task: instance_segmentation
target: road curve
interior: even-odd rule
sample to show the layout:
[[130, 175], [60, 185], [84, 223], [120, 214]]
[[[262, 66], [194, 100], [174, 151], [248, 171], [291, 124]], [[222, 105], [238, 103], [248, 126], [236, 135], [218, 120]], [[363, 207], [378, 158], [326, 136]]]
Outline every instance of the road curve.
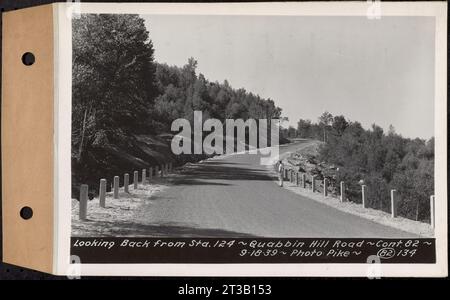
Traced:
[[[412, 238], [416, 235], [379, 224], [363, 218], [340, 211], [334, 208], [299, 195], [279, 187], [268, 172], [265, 166], [260, 165], [260, 156], [253, 154], [239, 154], [197, 164], [182, 174], [171, 179], [173, 184], [170, 188], [147, 199], [135, 216], [134, 224], [141, 224], [140, 233], [147, 236], [188, 237], [280, 237], [303, 238], [311, 237], [344, 238]], [[298, 143], [280, 147], [280, 153], [289, 152], [306, 144]]]

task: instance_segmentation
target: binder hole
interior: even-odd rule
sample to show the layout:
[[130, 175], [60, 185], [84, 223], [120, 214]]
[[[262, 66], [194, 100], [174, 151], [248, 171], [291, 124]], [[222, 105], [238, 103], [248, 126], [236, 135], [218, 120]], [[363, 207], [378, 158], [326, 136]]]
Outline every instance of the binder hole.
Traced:
[[33, 53], [29, 52], [25, 52], [22, 57], [22, 61], [24, 65], [29, 66], [33, 65], [35, 61], [35, 57]]
[[27, 206], [23, 207], [20, 211], [20, 215], [24, 220], [28, 220], [28, 219], [32, 218], [33, 214], [33, 210], [30, 207]]

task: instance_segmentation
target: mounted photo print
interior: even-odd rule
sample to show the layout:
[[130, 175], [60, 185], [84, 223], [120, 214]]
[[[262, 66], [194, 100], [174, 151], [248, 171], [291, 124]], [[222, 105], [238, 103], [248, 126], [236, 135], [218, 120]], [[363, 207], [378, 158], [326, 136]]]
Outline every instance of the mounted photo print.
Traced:
[[447, 98], [446, 94], [447, 4], [442, 2], [369, 2], [310, 3], [60, 3], [4, 13], [3, 21], [3, 88], [2, 102], [3, 254], [6, 262], [60, 275], [75, 277], [89, 275], [202, 276], [447, 277]]

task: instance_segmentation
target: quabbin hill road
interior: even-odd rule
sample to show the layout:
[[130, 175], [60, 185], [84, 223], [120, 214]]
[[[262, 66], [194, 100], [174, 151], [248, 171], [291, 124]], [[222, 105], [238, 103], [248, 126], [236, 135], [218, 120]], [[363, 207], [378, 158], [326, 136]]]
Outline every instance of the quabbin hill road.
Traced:
[[[334, 208], [294, 193], [279, 187], [265, 166], [260, 164], [260, 156], [253, 154], [237, 154], [206, 161], [191, 168], [173, 179], [174, 185], [151, 198], [137, 213], [135, 222], [143, 225], [151, 223], [160, 225], [160, 231], [166, 231], [167, 236], [175, 236], [179, 234], [196, 236], [239, 237], [306, 237], [385, 238], [409, 238], [418, 237], [413, 234], [382, 225], [360, 217], [340, 211]], [[301, 147], [308, 146], [308, 142], [303, 141], [280, 146], [280, 154], [297, 150]]]

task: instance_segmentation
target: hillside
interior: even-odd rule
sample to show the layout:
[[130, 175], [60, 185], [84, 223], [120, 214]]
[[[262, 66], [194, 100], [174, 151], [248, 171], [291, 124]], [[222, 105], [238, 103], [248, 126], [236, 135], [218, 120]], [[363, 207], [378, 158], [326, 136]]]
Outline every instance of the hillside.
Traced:
[[[81, 184], [88, 184], [91, 198], [98, 194], [99, 179], [106, 178], [108, 183], [112, 182], [114, 176], [120, 176], [120, 185], [123, 185], [122, 176], [126, 173], [131, 174], [135, 171], [139, 171], [139, 176], [141, 176], [141, 169], [147, 169], [152, 166], [159, 166], [166, 163], [172, 163], [174, 167], [181, 166], [187, 163], [194, 163], [204, 159], [216, 155], [198, 154], [183, 154], [177, 155], [173, 154], [171, 147], [172, 139], [174, 135], [170, 132], [157, 135], [145, 135], [145, 134], [129, 136], [124, 142], [118, 142], [114, 144], [109, 143], [100, 147], [93, 147], [86, 150], [89, 155], [84, 159], [83, 164], [77, 164], [75, 160], [72, 166], [72, 198], [78, 199], [79, 193], [79, 188]], [[224, 146], [228, 142], [233, 141], [233, 138], [224, 136]], [[282, 138], [279, 144], [284, 144], [290, 141]], [[111, 191], [111, 186], [107, 183], [107, 190]], [[248, 144], [245, 144], [246, 149], [249, 149]]]

